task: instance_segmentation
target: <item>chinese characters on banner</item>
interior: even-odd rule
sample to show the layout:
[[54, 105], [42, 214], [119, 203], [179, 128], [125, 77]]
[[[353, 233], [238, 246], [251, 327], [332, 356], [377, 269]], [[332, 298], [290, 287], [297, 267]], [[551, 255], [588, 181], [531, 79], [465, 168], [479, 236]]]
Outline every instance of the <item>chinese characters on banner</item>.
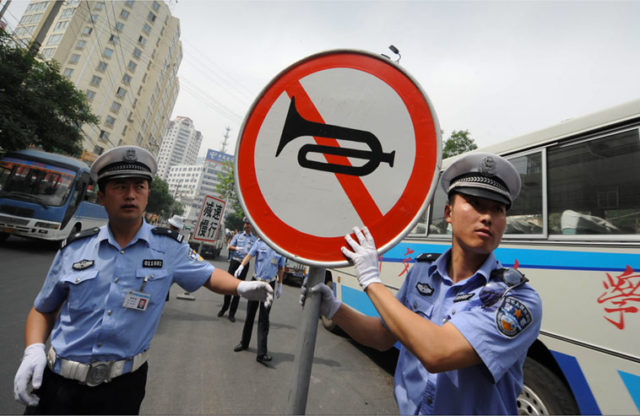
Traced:
[[617, 276], [613, 276], [609, 273], [606, 274], [607, 278], [603, 283], [605, 291], [597, 300], [599, 304], [604, 304], [604, 310], [607, 315], [603, 317], [622, 331], [625, 326], [625, 314], [637, 313], [639, 309], [637, 305], [640, 305], [640, 273], [636, 272], [628, 265], [625, 271]]
[[225, 206], [225, 202], [223, 200], [209, 196], [205, 196], [199, 219], [195, 231], [193, 238], [195, 240], [213, 242], [215, 241], [223, 216]]

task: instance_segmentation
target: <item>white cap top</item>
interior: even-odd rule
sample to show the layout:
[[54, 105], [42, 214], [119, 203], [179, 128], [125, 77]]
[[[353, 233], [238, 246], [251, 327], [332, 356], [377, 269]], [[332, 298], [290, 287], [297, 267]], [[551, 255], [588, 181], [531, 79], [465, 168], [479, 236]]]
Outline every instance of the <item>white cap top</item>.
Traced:
[[178, 231], [181, 231], [184, 227], [183, 217], [182, 216], [174, 215], [168, 221], [169, 224], [177, 228]]
[[133, 177], [141, 177], [147, 179], [152, 180], [157, 170], [157, 164], [153, 155], [147, 150], [137, 146], [120, 146], [109, 150], [98, 157], [91, 167], [91, 177], [96, 182], [102, 179], [111, 179]]

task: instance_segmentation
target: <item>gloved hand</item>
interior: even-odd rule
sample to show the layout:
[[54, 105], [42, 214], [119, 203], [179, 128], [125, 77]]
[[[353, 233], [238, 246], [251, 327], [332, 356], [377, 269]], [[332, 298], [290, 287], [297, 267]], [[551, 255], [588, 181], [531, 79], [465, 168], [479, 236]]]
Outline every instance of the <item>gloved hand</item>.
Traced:
[[[311, 294], [319, 293], [321, 297], [320, 314], [331, 320], [342, 304], [342, 302], [335, 297], [330, 287], [323, 283], [317, 283], [310, 291]], [[307, 289], [306, 284], [301, 287], [300, 305], [304, 307], [307, 295]]]
[[245, 267], [241, 264], [236, 270], [234, 273], [234, 275], [236, 278], [240, 278], [239, 277], [242, 272], [244, 268]]
[[345, 246], [341, 248], [342, 253], [354, 264], [357, 272], [360, 285], [366, 291], [367, 287], [372, 283], [382, 283], [379, 277], [378, 260], [378, 256], [374, 241], [367, 227], [363, 227], [362, 232], [358, 227], [354, 227], [353, 231], [358, 239], [359, 244], [352, 239], [350, 235], [344, 236], [347, 242], [353, 251], [349, 251]]
[[280, 297], [282, 293], [282, 283], [278, 282], [276, 282], [276, 298], [280, 298]]
[[237, 291], [238, 295], [245, 298], [249, 300], [256, 300], [264, 303], [264, 307], [269, 307], [273, 300], [273, 290], [271, 286], [267, 283], [262, 281], [253, 281], [247, 282], [242, 280], [237, 287]]
[[40, 388], [42, 381], [44, 369], [47, 363], [45, 351], [45, 345], [42, 343], [35, 343], [26, 347], [21, 364], [18, 369], [14, 379], [14, 399], [29, 406], [36, 406], [39, 402], [39, 397], [31, 392], [29, 385], [30, 381], [34, 390]]

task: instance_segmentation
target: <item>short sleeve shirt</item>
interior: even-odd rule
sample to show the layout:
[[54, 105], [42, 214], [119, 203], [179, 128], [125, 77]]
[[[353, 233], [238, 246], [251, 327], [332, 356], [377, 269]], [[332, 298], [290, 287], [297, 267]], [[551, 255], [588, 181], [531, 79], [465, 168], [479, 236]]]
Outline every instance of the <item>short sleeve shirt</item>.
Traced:
[[256, 242], [257, 238], [253, 233], [248, 233], [243, 232], [235, 235], [232, 239], [229, 245], [237, 248], [233, 252], [233, 256], [232, 258], [238, 261], [242, 261], [254, 243]]
[[469, 278], [454, 284], [447, 274], [447, 267], [450, 251], [446, 251], [435, 263], [418, 263], [412, 267], [397, 297], [407, 308], [438, 325], [451, 322], [469, 342], [481, 359], [482, 363], [471, 367], [434, 374], [429, 373], [415, 356], [405, 348], [401, 347], [395, 375], [395, 395], [401, 414], [517, 414], [516, 399], [522, 388], [523, 378], [522, 369], [528, 348], [538, 336], [542, 315], [541, 301], [536, 291], [526, 283], [513, 288], [494, 304], [485, 307], [480, 298], [480, 292], [490, 280], [501, 287], [501, 294], [509, 287], [490, 272], [502, 267], [492, 254], [475, 274]]
[[[45, 313], [60, 311], [51, 334], [51, 343], [58, 356], [80, 362], [118, 360], [132, 357], [148, 349], [159, 322], [169, 288], [175, 282], [187, 291], [195, 291], [209, 279], [214, 269], [212, 265], [206, 262], [183, 241], [178, 241], [170, 236], [152, 233], [153, 227], [144, 222], [136, 235], [126, 247], [122, 248], [115, 241], [107, 225], [103, 226], [97, 234], [73, 241], [57, 253], [43, 285], [35, 300], [34, 306], [39, 311]], [[125, 297], [131, 292], [142, 292], [150, 297], [145, 311], [123, 307]]]
[[252, 246], [248, 253], [251, 256], [256, 258], [255, 265], [255, 271], [256, 277], [262, 280], [269, 281], [275, 280], [279, 267], [284, 267], [286, 262], [286, 258], [276, 252], [272, 249], [262, 240], [258, 239]]

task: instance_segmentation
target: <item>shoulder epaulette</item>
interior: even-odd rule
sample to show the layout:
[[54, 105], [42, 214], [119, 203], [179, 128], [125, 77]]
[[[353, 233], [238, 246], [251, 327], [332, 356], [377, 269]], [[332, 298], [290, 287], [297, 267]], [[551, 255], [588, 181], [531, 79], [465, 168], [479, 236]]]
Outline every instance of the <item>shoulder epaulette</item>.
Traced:
[[422, 253], [416, 257], [416, 261], [419, 262], [433, 262], [437, 260], [437, 259], [440, 255], [440, 253]]
[[87, 229], [76, 233], [71, 235], [66, 239], [63, 241], [60, 248], [62, 249], [74, 241], [95, 235], [99, 233], [100, 229], [99, 227], [92, 227], [94, 228]]
[[184, 236], [178, 232], [164, 227], [156, 227], [152, 229], [152, 233], [156, 235], [162, 235], [170, 237], [179, 242], [183, 241]]

